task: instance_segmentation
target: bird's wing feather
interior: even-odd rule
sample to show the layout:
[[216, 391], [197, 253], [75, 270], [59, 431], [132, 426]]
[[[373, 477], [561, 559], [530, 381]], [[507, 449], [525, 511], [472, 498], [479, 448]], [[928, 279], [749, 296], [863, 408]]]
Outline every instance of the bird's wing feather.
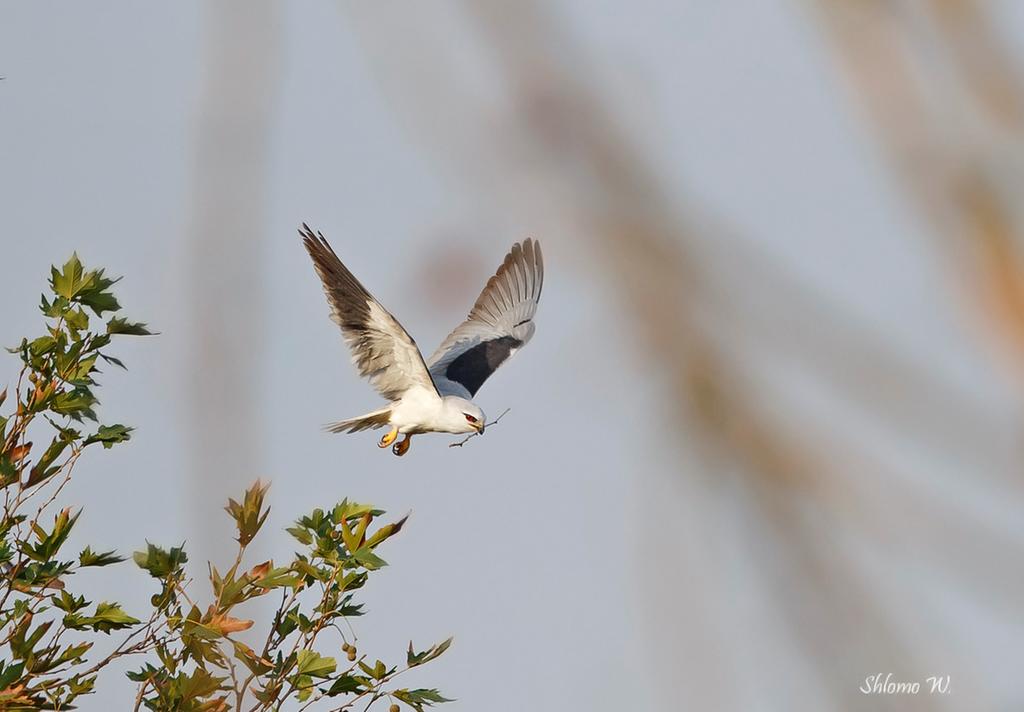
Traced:
[[331, 318], [338, 324], [351, 351], [353, 360], [361, 375], [367, 378], [383, 397], [392, 401], [398, 400], [411, 388], [418, 386], [438, 392], [415, 341], [401, 325], [363, 286], [339, 259], [321, 233], [314, 234], [305, 223], [300, 234], [320, 278], [331, 309]]
[[428, 361], [430, 372], [441, 393], [472, 398], [491, 374], [530, 340], [535, 330], [533, 320], [542, 290], [544, 272], [542, 255], [539, 243], [528, 239], [514, 245], [495, 274], [488, 281], [466, 319], [442, 343]]

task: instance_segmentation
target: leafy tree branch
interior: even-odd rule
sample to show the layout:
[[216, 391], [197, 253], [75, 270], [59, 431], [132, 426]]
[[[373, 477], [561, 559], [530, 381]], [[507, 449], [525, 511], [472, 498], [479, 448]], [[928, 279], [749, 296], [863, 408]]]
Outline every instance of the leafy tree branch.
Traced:
[[[117, 337], [150, 335], [146, 325], [120, 317], [121, 308], [102, 269], [88, 271], [75, 256], [50, 272], [50, 294], [40, 298], [46, 332], [9, 350], [22, 361], [7, 412], [8, 390], [0, 391], [0, 487], [3, 502], [0, 529], [0, 710], [71, 710], [81, 696], [93, 692], [101, 672], [116, 660], [134, 655], [144, 659], [127, 675], [139, 685], [134, 699], [125, 703], [136, 710], [199, 712], [283, 710], [289, 704], [298, 709], [348, 710], [381, 702], [394, 712], [402, 705], [418, 712], [448, 700], [435, 689], [396, 687], [395, 678], [442, 655], [451, 639], [419, 651], [410, 643], [403, 665], [388, 664], [359, 650], [349, 619], [364, 615], [363, 603], [356, 598], [370, 577], [387, 564], [377, 550], [402, 530], [406, 518], [388, 522], [382, 510], [346, 499], [299, 518], [287, 531], [300, 548], [288, 562], [247, 562], [247, 549], [267, 521], [267, 485], [257, 482], [225, 507], [236, 528], [237, 555], [226, 569], [208, 564], [209, 595], [194, 591], [183, 570], [188, 558], [184, 546], [164, 548], [150, 543], [132, 558], [158, 585], [146, 614], [137, 619], [116, 602], [93, 602], [73, 589], [74, 574], [89, 567], [117, 567], [127, 560], [116, 552], [85, 548], [75, 557], [64, 547], [83, 509], [58, 504], [81, 456], [99, 444], [106, 450], [129, 440], [132, 428], [121, 424], [100, 424], [96, 413], [99, 366], [125, 367], [108, 349]], [[270, 620], [261, 624], [244, 613], [250, 601], [276, 595], [280, 601]], [[90, 658], [97, 636], [124, 635], [107, 656]], [[258, 626], [265, 629], [259, 649], [250, 648], [238, 635]]]

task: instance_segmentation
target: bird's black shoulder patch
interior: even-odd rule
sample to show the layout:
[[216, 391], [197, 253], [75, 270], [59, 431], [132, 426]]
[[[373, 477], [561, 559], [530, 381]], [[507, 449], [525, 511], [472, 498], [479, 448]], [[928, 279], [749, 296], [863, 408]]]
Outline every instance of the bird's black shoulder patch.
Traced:
[[450, 380], [461, 384], [474, 396], [485, 381], [509, 356], [513, 350], [522, 346], [523, 341], [511, 336], [503, 336], [499, 338], [479, 343], [460, 355], [449, 364], [444, 375]]

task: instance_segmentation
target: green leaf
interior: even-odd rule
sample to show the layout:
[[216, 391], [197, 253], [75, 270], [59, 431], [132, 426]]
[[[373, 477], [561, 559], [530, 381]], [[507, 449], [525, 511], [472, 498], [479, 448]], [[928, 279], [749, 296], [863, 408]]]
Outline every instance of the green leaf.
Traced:
[[84, 358], [78, 361], [74, 368], [67, 373], [66, 380], [73, 383], [83, 385], [88, 385], [94, 383], [90, 377], [94, 370], [94, 366], [98, 356], [95, 354]]
[[81, 510], [72, 516], [70, 509], [66, 508], [54, 517], [54, 526], [48, 534], [37, 524], [34, 531], [39, 541], [35, 546], [25, 545], [22, 549], [26, 555], [36, 561], [49, 563], [55, 556], [65, 542], [81, 513]]
[[276, 623], [274, 629], [279, 638], [287, 637], [299, 627], [300, 622], [299, 606], [297, 605], [287, 613], [279, 618]]
[[414, 652], [413, 645], [410, 640], [407, 656], [407, 663], [409, 667], [413, 667], [427, 663], [443, 654], [450, 646], [454, 639], [450, 637], [446, 640], [424, 651], [417, 653]]
[[313, 538], [311, 534], [305, 529], [298, 526], [286, 528], [286, 531], [302, 544], [307, 546], [312, 544]]
[[345, 517], [341, 517], [339, 522], [341, 529], [342, 537], [346, 547], [353, 556], [360, 547], [360, 540], [350, 528]]
[[269, 708], [277, 699], [281, 692], [281, 684], [272, 682], [263, 689], [253, 689], [253, 696], [259, 701]]
[[102, 443], [105, 449], [109, 449], [115, 444], [130, 440], [130, 433], [134, 429], [121, 424], [115, 424], [107, 426], [100, 426], [96, 433], [86, 438], [83, 445], [87, 445], [99, 442]]
[[300, 674], [323, 678], [327, 677], [334, 673], [336, 669], [336, 662], [334, 658], [324, 657], [314, 651], [308, 650], [299, 650], [297, 654], [297, 669]]
[[127, 370], [125, 365], [120, 359], [101, 353], [100, 357], [106, 362], [119, 367], [122, 369]]
[[39, 357], [48, 353], [54, 349], [57, 343], [55, 338], [51, 336], [44, 336], [36, 339], [29, 343], [28, 350], [33, 357]]
[[43, 623], [30, 633], [28, 631], [33, 617], [29, 615], [22, 618], [21, 622], [17, 627], [10, 642], [11, 651], [15, 658], [27, 660], [31, 663], [36, 653], [35, 649], [37, 644], [51, 627], [55, 621], [51, 620]]
[[270, 569], [262, 576], [254, 580], [252, 583], [261, 588], [270, 589], [287, 586], [293, 587], [301, 578], [289, 568], [283, 567]]
[[337, 615], [344, 617], [358, 617], [363, 615], [363, 604], [355, 604], [351, 603], [352, 595], [348, 594], [343, 600], [341, 605], [336, 610]]
[[412, 690], [404, 689], [396, 690], [391, 693], [394, 697], [400, 700], [419, 712], [423, 712], [423, 707], [454, 701], [444, 697], [435, 689], [421, 689]]
[[384, 679], [393, 669], [389, 670], [383, 661], [377, 659], [371, 674], [373, 678], [379, 681]]
[[[97, 620], [110, 625], [108, 629], [120, 628], [125, 627], [139, 623], [139, 620], [129, 615], [121, 608], [119, 604], [110, 602], [104, 602], [97, 605], [96, 612], [94, 616]], [[103, 626], [97, 629], [104, 630]]]
[[72, 257], [67, 261], [59, 273], [55, 267], [51, 267], [51, 286], [56, 294], [67, 299], [74, 297], [82, 286], [83, 272], [83, 267], [76, 253], [73, 253]]
[[59, 609], [68, 613], [75, 613], [90, 604], [81, 596], [75, 596], [64, 590], [51, 598], [51, 602]]
[[364, 547], [352, 553], [353, 558], [360, 563], [364, 567], [369, 570], [376, 570], [388, 564], [367, 547]]
[[331, 697], [343, 694], [358, 693], [366, 689], [365, 685], [357, 678], [348, 674], [344, 674], [335, 679], [331, 687], [327, 690], [326, 694]]
[[126, 676], [131, 680], [137, 682], [144, 682], [153, 680], [162, 676], [163, 671], [149, 663], [145, 663], [138, 671], [127, 671]]
[[65, 313], [65, 323], [72, 329], [76, 331], [82, 331], [87, 329], [89, 325], [89, 316], [80, 308], [69, 310]]
[[61, 297], [56, 297], [52, 303], [48, 302], [44, 293], [41, 297], [40, 309], [45, 316], [55, 319], [59, 317], [67, 307], [68, 303], [66, 299]]
[[87, 676], [76, 674], [69, 680], [68, 684], [71, 694], [75, 696], [92, 693], [97, 675]]
[[20, 480], [21, 470], [16, 466], [11, 458], [6, 454], [0, 454], [0, 488], [8, 486]]
[[369, 512], [373, 516], [378, 516], [384, 512], [375, 509], [370, 505], [347, 501], [347, 499], [336, 505], [332, 512], [331, 517], [334, 523], [339, 524], [344, 520], [358, 518]]
[[106, 311], [117, 311], [120, 307], [118, 301], [108, 289], [119, 280], [105, 278], [103, 269], [98, 269], [84, 274], [81, 287], [78, 291], [78, 301], [92, 309], [99, 317]]
[[76, 420], [80, 421], [84, 418], [91, 420], [96, 420], [96, 413], [90, 408], [98, 402], [88, 388], [80, 387], [58, 394], [54, 399], [51, 408], [54, 412], [71, 417]]
[[224, 689], [223, 681], [227, 678], [214, 676], [203, 668], [198, 668], [190, 675], [179, 674], [180, 686], [180, 693], [184, 702], [206, 698], [218, 691]]
[[147, 542], [147, 551], [134, 552], [133, 559], [138, 566], [146, 571], [155, 578], [162, 579], [173, 573], [178, 572], [188, 560], [184, 547], [176, 547], [166, 550]]
[[372, 519], [372, 514], [366, 513], [358, 521], [352, 533], [357, 543], [355, 548], [359, 548], [365, 541], [365, 533]]
[[4, 690], [8, 688], [17, 680], [21, 677], [24, 669], [24, 662], [20, 662], [13, 664], [6, 664], [0, 660], [0, 690]]
[[31, 487], [47, 479], [57, 473], [61, 467], [51, 467], [55, 459], [58, 458], [70, 443], [60, 435], [53, 439], [49, 446], [31, 470], [26, 486]]
[[386, 525], [377, 530], [365, 543], [366, 547], [373, 548], [382, 542], [400, 532], [405, 523], [409, 519], [408, 513], [405, 517], [394, 523]]
[[110, 343], [111, 339], [111, 335], [107, 334], [99, 334], [91, 333], [90, 338], [89, 347], [91, 351], [95, 351], [104, 347]]
[[64, 650], [54, 661], [55, 667], [66, 662], [80, 662], [85, 653], [92, 648], [93, 643], [89, 642], [84, 642], [77, 644], [68, 646]]
[[102, 567], [125, 561], [126, 557], [118, 556], [115, 551], [110, 551], [99, 553], [94, 553], [88, 545], [79, 555], [79, 562], [81, 567]]
[[238, 532], [237, 541], [243, 546], [247, 545], [257, 534], [269, 514], [270, 508], [264, 509], [264, 499], [269, 486], [258, 481], [246, 490], [242, 503], [241, 504], [230, 498], [225, 509], [235, 521]]
[[[17, 590], [25, 591], [29, 589], [62, 588], [60, 578], [71, 570], [73, 564], [52, 560], [42, 562], [36, 561], [22, 568], [14, 578], [13, 585]], [[26, 547], [27, 554], [30, 547]]]
[[83, 291], [79, 297], [79, 301], [83, 304], [91, 308], [98, 316], [102, 316], [104, 312], [120, 310], [120, 305], [115, 297], [112, 293], [101, 290], [91, 290], [89, 291]]
[[247, 645], [236, 641], [232, 641], [234, 649], [234, 657], [240, 661], [255, 675], [263, 675], [274, 669], [274, 665], [271, 661], [264, 659], [259, 656]]
[[152, 335], [145, 324], [140, 322], [130, 322], [123, 318], [119, 317], [113, 317], [107, 322], [106, 334], [132, 335], [141, 336]]
[[76, 614], [67, 614], [64, 618], [64, 626], [73, 629], [81, 629], [90, 628], [94, 631], [108, 633], [114, 630], [128, 628], [141, 622], [137, 619], [130, 616], [121, 608], [119, 604], [108, 602], [104, 602], [97, 605], [95, 612], [92, 616], [83, 616]]

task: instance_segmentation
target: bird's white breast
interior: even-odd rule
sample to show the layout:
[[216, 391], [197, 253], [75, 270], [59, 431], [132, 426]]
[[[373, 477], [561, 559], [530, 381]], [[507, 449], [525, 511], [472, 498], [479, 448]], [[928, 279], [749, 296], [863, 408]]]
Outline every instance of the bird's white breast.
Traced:
[[396, 403], [392, 410], [391, 423], [399, 428], [400, 433], [439, 431], [445, 431], [443, 419], [443, 402], [436, 392], [420, 387], [414, 387], [406, 392], [400, 401]]

